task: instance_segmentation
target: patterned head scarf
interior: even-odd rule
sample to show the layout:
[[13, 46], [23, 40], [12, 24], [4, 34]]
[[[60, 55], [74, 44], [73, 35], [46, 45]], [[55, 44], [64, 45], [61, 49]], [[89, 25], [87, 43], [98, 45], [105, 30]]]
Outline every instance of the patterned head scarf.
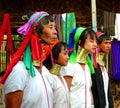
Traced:
[[26, 23], [18, 29], [17, 30], [18, 33], [21, 34], [26, 35], [32, 26], [34, 26], [45, 16], [50, 15], [46, 12], [42, 11], [40, 12], [35, 12], [29, 19], [27, 23]]

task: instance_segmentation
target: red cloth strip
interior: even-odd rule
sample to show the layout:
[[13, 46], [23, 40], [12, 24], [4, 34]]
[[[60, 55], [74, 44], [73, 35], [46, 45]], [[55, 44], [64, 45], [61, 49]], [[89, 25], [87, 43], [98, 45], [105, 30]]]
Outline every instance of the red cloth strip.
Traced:
[[28, 33], [26, 37], [25, 35], [25, 37], [21, 44], [19, 48], [13, 57], [13, 58], [7, 69], [5, 73], [0, 81], [0, 83], [4, 83], [7, 78], [11, 72], [13, 67], [14, 67], [19, 60], [20, 60], [23, 53], [26, 48], [27, 45], [30, 40], [32, 32], [32, 28]]
[[5, 32], [7, 35], [8, 46], [10, 53], [11, 58], [12, 58], [14, 53], [12, 39], [11, 31], [10, 22], [10, 15], [8, 14], [4, 14], [4, 18], [0, 31], [0, 49], [1, 49], [4, 37]]

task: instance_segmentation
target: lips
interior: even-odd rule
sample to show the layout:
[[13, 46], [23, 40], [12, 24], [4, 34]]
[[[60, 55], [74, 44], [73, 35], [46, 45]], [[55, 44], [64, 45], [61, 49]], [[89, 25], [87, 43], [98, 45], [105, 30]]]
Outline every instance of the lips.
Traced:
[[107, 51], [110, 51], [110, 49], [107, 49]]
[[93, 48], [93, 50], [96, 50], [96, 48]]

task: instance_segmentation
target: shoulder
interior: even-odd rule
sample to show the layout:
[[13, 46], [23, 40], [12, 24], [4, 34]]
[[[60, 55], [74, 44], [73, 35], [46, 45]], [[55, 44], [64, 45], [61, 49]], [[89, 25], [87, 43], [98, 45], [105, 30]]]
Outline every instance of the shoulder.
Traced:
[[51, 76], [51, 74], [47, 68], [43, 65], [42, 68], [42, 73], [46, 76]]
[[72, 70], [70, 69], [74, 70], [75, 66], [76, 68], [77, 63], [72, 63], [68, 62], [67, 66], [64, 66], [64, 69], [67, 69], [70, 70], [68, 69]]
[[24, 63], [21, 61], [19, 61], [13, 68], [10, 74], [6, 80], [4, 84], [4, 89], [6, 94], [7, 93], [12, 92], [18, 90], [23, 90], [29, 78], [30, 77], [28, 72], [25, 67]]
[[25, 78], [25, 76], [30, 74], [28, 74], [28, 70], [27, 70], [23, 61], [18, 61], [14, 67], [12, 68], [11, 72], [8, 77], [7, 79], [11, 80], [11, 78], [14, 78], [12, 80], [17, 78], [15, 77], [18, 77], [19, 78], [24, 76]]
[[15, 75], [19, 76], [27, 74], [26, 75], [28, 74], [28, 70], [27, 70], [23, 61], [18, 61], [17, 63], [13, 68], [10, 75], [17, 74]]
[[18, 69], [16, 70], [21, 69], [26, 69], [25, 65], [23, 61], [18, 61], [16, 65], [14, 66], [12, 70], [15, 70]]
[[64, 66], [61, 71], [61, 75], [66, 76], [73, 76], [73, 75], [75, 71], [76, 65], [75, 67], [76, 64], [68, 62], [67, 66]]

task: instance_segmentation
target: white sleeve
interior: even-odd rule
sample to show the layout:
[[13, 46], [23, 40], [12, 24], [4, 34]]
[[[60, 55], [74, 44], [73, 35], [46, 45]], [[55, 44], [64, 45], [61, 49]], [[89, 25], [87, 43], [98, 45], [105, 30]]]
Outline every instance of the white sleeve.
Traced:
[[63, 67], [60, 73], [62, 76], [72, 76], [73, 77], [75, 70], [74, 64], [70, 63], [68, 63], [68, 65]]
[[27, 83], [28, 79], [30, 76], [28, 72], [25, 67], [24, 63], [21, 61], [19, 61], [14, 67], [12, 70], [12, 71], [5, 82], [4, 86], [3, 84], [4, 89], [3, 89], [5, 94], [19, 90], [22, 90], [22, 92], [25, 87]]

